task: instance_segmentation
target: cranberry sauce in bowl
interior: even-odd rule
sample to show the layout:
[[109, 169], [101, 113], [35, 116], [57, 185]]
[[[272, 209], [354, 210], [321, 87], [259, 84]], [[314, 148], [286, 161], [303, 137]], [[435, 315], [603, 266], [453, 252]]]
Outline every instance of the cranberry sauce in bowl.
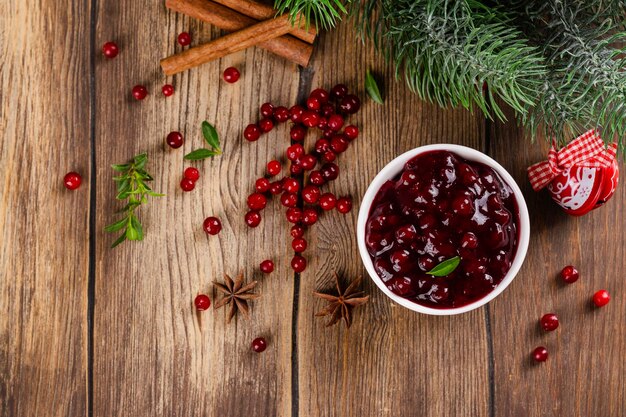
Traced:
[[[405, 160], [403, 168], [395, 177], [389, 176], [378, 181], [378, 189], [369, 192], [376, 192], [368, 211], [359, 220], [359, 233], [364, 241], [361, 250], [362, 257], [368, 255], [381, 287], [381, 283], [393, 294], [430, 309], [458, 309], [479, 301], [494, 291], [510, 271], [520, 245], [520, 213], [516, 192], [522, 200], [525, 225], [528, 229], [527, 210], [519, 189], [510, 176], [494, 161], [477, 151], [452, 145], [433, 145], [434, 150], [419, 153]], [[459, 265], [446, 275], [428, 273], [443, 262], [460, 257]], [[448, 149], [458, 149], [465, 154], [479, 154], [480, 158], [466, 159]], [[525, 230], [521, 259], [525, 254], [529, 233]], [[496, 171], [495, 166], [513, 183], [516, 190]], [[516, 273], [521, 265], [519, 260], [512, 274]], [[476, 159], [484, 159], [489, 165]], [[502, 286], [508, 285], [512, 277]]]

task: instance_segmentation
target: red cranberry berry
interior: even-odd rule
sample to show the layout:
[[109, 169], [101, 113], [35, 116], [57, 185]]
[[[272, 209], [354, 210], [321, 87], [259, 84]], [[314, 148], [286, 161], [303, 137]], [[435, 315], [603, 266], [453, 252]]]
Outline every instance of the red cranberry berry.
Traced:
[[302, 192], [302, 197], [305, 202], [309, 204], [315, 204], [319, 199], [321, 194], [320, 190], [317, 186], [313, 185], [309, 185], [305, 187], [304, 188]]
[[349, 140], [353, 140], [357, 138], [359, 133], [359, 129], [355, 126], [353, 125], [347, 125], [343, 132], [345, 135]]
[[335, 106], [332, 105], [327, 103], [322, 106], [321, 111], [322, 116], [327, 118], [334, 114], [335, 114]]
[[337, 210], [342, 214], [346, 214], [351, 211], [352, 207], [352, 201], [350, 197], [342, 197], [337, 200], [336, 205]]
[[261, 134], [261, 129], [255, 124], [249, 124], [244, 130], [243, 134], [245, 139], [249, 141], [254, 141], [258, 140]]
[[303, 124], [307, 127], [311, 128], [319, 126], [318, 125], [320, 120], [320, 116], [316, 113], [311, 111], [305, 111], [302, 116], [301, 120]]
[[271, 103], [267, 102], [267, 103], [262, 104], [260, 108], [260, 112], [263, 117], [268, 118], [272, 117], [274, 112], [274, 107]]
[[598, 290], [593, 296], [592, 300], [596, 307], [602, 307], [609, 303], [610, 299], [610, 296], [607, 290]]
[[266, 350], [267, 346], [267, 343], [265, 339], [261, 337], [254, 339], [252, 343], [252, 347], [253, 351], [257, 353], [261, 353]]
[[312, 208], [307, 208], [303, 210], [302, 223], [307, 226], [308, 226], [312, 225], [316, 223], [318, 219], [318, 214], [316, 210]]
[[319, 170], [310, 171], [309, 180], [311, 184], [319, 186], [324, 185], [326, 182], [322, 174]]
[[310, 93], [309, 97], [318, 99], [322, 104], [327, 103], [329, 99], [329, 92], [321, 88], [319, 88], [314, 90]]
[[290, 130], [290, 136], [292, 140], [297, 141], [303, 141], [306, 135], [306, 130], [303, 126], [299, 125], [294, 125]]
[[303, 272], [306, 268], [306, 259], [299, 255], [295, 255], [292, 259], [291, 262], [291, 266], [294, 271], [298, 273]]
[[314, 146], [315, 152], [316, 152], [320, 155], [322, 155], [330, 149], [330, 142], [326, 139], [322, 138], [317, 140]]
[[534, 360], [537, 362], [544, 362], [547, 360], [548, 356], [548, 351], [545, 347], [541, 346], [540, 346], [536, 348], [535, 348], [532, 355]]
[[184, 173], [184, 177], [189, 179], [194, 182], [198, 180], [200, 176], [198, 169], [197, 169], [193, 167], [189, 167], [185, 169]]
[[249, 211], [245, 216], [245, 221], [248, 226], [253, 228], [258, 226], [260, 224], [261, 220], [261, 216], [259, 212], [257, 211]]
[[195, 187], [195, 182], [192, 180], [188, 178], [183, 178], [180, 183], [180, 186], [183, 191], [188, 192], [192, 191]]
[[240, 76], [240, 73], [238, 69], [234, 67], [229, 67], [224, 70], [223, 74], [223, 78], [226, 82], [231, 83], [235, 83], [239, 80]]
[[317, 158], [314, 156], [310, 154], [306, 154], [300, 159], [300, 163], [301, 167], [305, 170], [312, 170], [315, 166], [317, 163]]
[[268, 274], [274, 271], [274, 262], [270, 260], [265, 260], [261, 262], [260, 266], [260, 270], [264, 273]]
[[337, 114], [333, 114], [328, 118], [328, 122], [327, 124], [330, 129], [334, 131], [339, 131], [343, 125], [344, 123], [344, 118], [341, 116]]
[[208, 217], [204, 220], [203, 224], [203, 228], [206, 233], [211, 235], [215, 235], [219, 233], [222, 229], [222, 225], [220, 220], [218, 218], [214, 217]]
[[321, 172], [323, 176], [326, 181], [330, 181], [334, 180], [338, 177], [339, 173], [339, 168], [336, 164], [332, 163], [327, 163], [322, 166], [321, 171]]
[[297, 105], [293, 105], [289, 110], [291, 120], [295, 123], [296, 123], [300, 122], [302, 117], [305, 110], [302, 106]]
[[320, 196], [319, 203], [320, 206], [323, 210], [328, 211], [334, 209], [336, 205], [337, 201], [337, 200], [334, 194], [330, 193], [325, 193]]
[[298, 195], [287, 192], [285, 192], [281, 195], [280, 200], [282, 205], [289, 208], [296, 207], [297, 205], [297, 196]]
[[285, 178], [283, 182], [283, 189], [288, 192], [290, 193], [294, 193], [294, 194], [298, 192], [300, 187], [298, 181], [292, 178]]
[[563, 281], [569, 284], [576, 282], [579, 278], [579, 274], [578, 270], [574, 267], [570, 265], [563, 268], [560, 274]]
[[262, 193], [269, 191], [270, 187], [271, 184], [269, 180], [265, 178], [260, 178], [256, 180], [255, 184], [255, 188], [257, 192]]
[[327, 162], [332, 162], [335, 160], [337, 156], [333, 151], [329, 150], [323, 154], [322, 159]]
[[322, 117], [321, 116], [318, 122], [317, 127], [322, 130], [324, 130], [327, 128], [327, 124], [328, 122], [326, 118]]
[[276, 121], [280, 123], [286, 122], [290, 118], [290, 114], [288, 109], [287, 108], [283, 106], [279, 106], [274, 110], [274, 114], [273, 115]]
[[300, 162], [297, 159], [290, 167], [290, 171], [291, 175], [298, 175], [302, 173], [303, 172], [303, 168], [299, 165], [296, 164]]
[[141, 85], [137, 85], [132, 88], [132, 93], [133, 97], [137, 100], [142, 100], [147, 96], [148, 92], [145, 86]]
[[203, 311], [207, 310], [210, 306], [211, 304], [210, 299], [207, 295], [203, 294], [199, 294], [195, 297], [194, 301], [194, 305], [198, 311]]
[[347, 139], [346, 139], [344, 135], [336, 135], [331, 139], [330, 146], [331, 148], [334, 153], [338, 154], [342, 153], [346, 151], [349, 145], [349, 143]]
[[278, 175], [281, 171], [282, 168], [280, 162], [276, 161], [277, 160], [273, 160], [267, 163], [267, 171], [269, 175], [273, 176]]
[[169, 146], [174, 149], [180, 148], [183, 144], [184, 139], [182, 134], [180, 132], [175, 131], [171, 132], [167, 135], [166, 141]]
[[288, 147], [286, 153], [287, 158], [291, 161], [295, 161], [299, 159], [304, 153], [305, 152], [304, 147], [300, 144], [295, 144]]
[[353, 114], [357, 112], [360, 108], [360, 100], [357, 96], [353, 95], [347, 95], [340, 101], [340, 109], [345, 113], [349, 114]]
[[319, 99], [315, 97], [311, 97], [307, 99], [306, 104], [308, 109], [316, 111], [321, 109], [321, 103]]
[[305, 230], [303, 226], [299, 225], [295, 225], [291, 227], [290, 233], [293, 238], [299, 238], [303, 236]]
[[280, 194], [283, 190], [282, 183], [282, 179], [281, 181], [277, 181], [270, 184], [270, 186], [269, 190], [271, 194], [276, 195]]
[[[409, 224], [402, 226], [395, 231], [395, 236], [396, 242], [401, 245], [409, 243], [415, 240], [417, 233], [415, 228], [413, 224]], [[338, 206], [339, 209], [339, 203]], [[419, 265], [419, 259], [418, 262]]]
[[76, 190], [81, 185], [82, 179], [80, 175], [76, 172], [68, 172], [64, 177], [64, 186], [69, 190]]
[[105, 57], [110, 59], [114, 58], [118, 55], [119, 51], [119, 49], [116, 43], [109, 41], [111, 42], [106, 42], [102, 47], [102, 51], [105, 56]]
[[291, 208], [287, 209], [286, 213], [286, 217], [289, 222], [295, 224], [300, 222], [302, 218], [302, 211], [300, 208], [294, 207], [295, 208]]
[[297, 238], [292, 241], [292, 247], [295, 252], [300, 253], [304, 252], [305, 251], [307, 247], [307, 243], [305, 239], [301, 238]]
[[463, 236], [461, 240], [461, 247], [463, 248], [470, 249], [474, 249], [478, 246], [478, 242], [477, 237], [474, 233], [470, 232], [466, 232]]
[[542, 328], [546, 331], [553, 331], [557, 329], [559, 325], [559, 321], [557, 315], [553, 313], [550, 313], [543, 315], [540, 320], [540, 324]]
[[343, 84], [337, 84], [331, 89], [330, 94], [334, 99], [341, 99], [346, 96], [348, 92], [348, 87]]
[[174, 88], [173, 86], [169, 84], [166, 84], [162, 86], [162, 94], [167, 97], [172, 96], [174, 93]]
[[266, 206], [267, 202], [267, 198], [263, 194], [259, 193], [254, 193], [250, 195], [249, 195], [247, 199], [247, 203], [248, 207], [252, 210], [258, 211], [263, 210]]
[[191, 35], [187, 32], [181, 32], [178, 36], [177, 38], [178, 42], [181, 46], [186, 46], [190, 45], [191, 41]]
[[270, 118], [264, 118], [259, 121], [258, 125], [261, 131], [266, 133], [271, 131], [274, 127], [274, 123], [272, 119]]

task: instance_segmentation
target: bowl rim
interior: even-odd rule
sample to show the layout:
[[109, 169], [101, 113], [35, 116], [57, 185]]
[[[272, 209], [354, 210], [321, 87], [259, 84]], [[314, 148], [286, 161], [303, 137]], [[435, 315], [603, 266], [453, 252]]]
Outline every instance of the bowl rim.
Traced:
[[[361, 201], [357, 223], [357, 240], [360, 256], [369, 276], [383, 293], [399, 305], [420, 313], [431, 315], [452, 315], [465, 313], [476, 309], [485, 305], [502, 293], [510, 284], [520, 270], [525, 258], [529, 244], [530, 232], [530, 221], [527, 205], [523, 195], [517, 183], [504, 167], [485, 153], [469, 147], [460, 145], [444, 143], [420, 146], [403, 153], [385, 165], [372, 180]], [[450, 151], [465, 159], [482, 163], [494, 169], [512, 189], [518, 206], [520, 222], [518, 247], [509, 270], [498, 286], [484, 297], [471, 303], [461, 307], [446, 309], [438, 309], [424, 306], [394, 294], [383, 282], [376, 272], [365, 243], [365, 227], [374, 198], [384, 182], [394, 177], [401, 172], [407, 161], [423, 153], [441, 150]]]

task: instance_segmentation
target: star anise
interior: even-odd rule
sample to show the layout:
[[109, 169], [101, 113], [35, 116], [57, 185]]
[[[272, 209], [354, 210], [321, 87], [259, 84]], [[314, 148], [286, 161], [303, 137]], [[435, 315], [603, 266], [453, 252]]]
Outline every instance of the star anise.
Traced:
[[332, 317], [326, 326], [331, 326], [343, 319], [348, 329], [352, 322], [352, 309], [357, 306], [364, 304], [368, 301], [369, 296], [365, 296], [363, 291], [357, 290], [362, 282], [362, 277], [359, 277], [351, 283], [343, 293], [339, 283], [339, 278], [336, 272], [334, 274], [338, 295], [334, 295], [322, 293], [314, 292], [315, 295], [329, 302], [327, 306], [314, 316], [325, 316], [329, 315]]
[[243, 286], [243, 273], [241, 273], [233, 280], [228, 274], [224, 274], [224, 284], [214, 281], [214, 285], [218, 291], [225, 295], [220, 300], [215, 303], [215, 308], [217, 309], [230, 303], [230, 310], [227, 319], [228, 324], [239, 309], [247, 319], [249, 316], [249, 310], [248, 301], [260, 297], [260, 294], [256, 294], [251, 292], [259, 281], [253, 281]]

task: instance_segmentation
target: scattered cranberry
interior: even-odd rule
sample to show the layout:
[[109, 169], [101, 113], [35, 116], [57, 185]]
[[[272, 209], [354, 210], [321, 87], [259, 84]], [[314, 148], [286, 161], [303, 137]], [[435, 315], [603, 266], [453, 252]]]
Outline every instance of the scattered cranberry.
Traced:
[[336, 159], [336, 155], [331, 149], [323, 154], [322, 159], [327, 162], [332, 162]]
[[337, 99], [341, 99], [346, 96], [348, 92], [348, 87], [343, 84], [337, 84], [331, 89], [330, 94], [333, 98]]
[[291, 175], [298, 175], [302, 173], [303, 172], [303, 168], [299, 165], [296, 164], [300, 162], [297, 159], [290, 167], [290, 171]]
[[271, 131], [274, 127], [274, 123], [272, 119], [270, 118], [265, 118], [261, 120], [260, 120], [258, 124], [259, 127], [261, 131], [267, 133]]
[[267, 273], [268, 274], [274, 271], [274, 262], [270, 260], [263, 260], [260, 265], [260, 269], [263, 273]]
[[302, 197], [305, 202], [310, 204], [314, 204], [318, 201], [321, 194], [320, 190], [317, 186], [313, 185], [308, 185], [303, 189], [302, 193]]
[[180, 132], [175, 131], [171, 132], [167, 135], [166, 141], [169, 146], [174, 149], [180, 148], [183, 144], [184, 139], [182, 134]]
[[593, 296], [593, 303], [594, 303], [596, 307], [602, 307], [609, 303], [610, 299], [610, 296], [607, 290], [598, 290]]
[[211, 235], [215, 235], [219, 233], [222, 229], [222, 225], [220, 220], [218, 218], [214, 217], [208, 217], [204, 220], [203, 224], [203, 228], [206, 233]]
[[226, 82], [231, 83], [235, 83], [239, 80], [240, 76], [240, 73], [238, 69], [234, 67], [229, 67], [224, 70], [223, 74], [223, 78]]
[[267, 198], [263, 194], [259, 193], [254, 193], [250, 195], [249, 195], [247, 200], [247, 204], [250, 209], [253, 210], [258, 211], [263, 210], [266, 206], [267, 202]]
[[271, 194], [276, 195], [280, 194], [283, 190], [282, 183], [282, 179], [281, 181], [277, 181], [270, 184], [270, 186], [269, 190]]
[[245, 216], [245, 221], [248, 226], [253, 228], [258, 226], [260, 224], [261, 220], [261, 216], [259, 212], [257, 211], [249, 211]]
[[174, 93], [174, 88], [173, 86], [169, 84], [165, 84], [162, 88], [162, 94], [167, 97], [172, 96]]
[[81, 185], [82, 179], [80, 175], [76, 172], [68, 172], [64, 177], [64, 186], [69, 190], [76, 190]]
[[272, 104], [268, 102], [261, 105], [260, 110], [261, 115], [266, 118], [269, 118], [273, 116], [274, 108]]
[[289, 160], [294, 161], [298, 160], [304, 153], [305, 152], [304, 147], [300, 144], [296, 144], [289, 146], [287, 149], [286, 155]]
[[180, 183], [180, 186], [183, 191], [188, 192], [192, 191], [195, 187], [195, 182], [192, 180], [188, 178], [183, 178]]
[[303, 257], [299, 255], [295, 255], [292, 259], [291, 264], [291, 266], [294, 271], [298, 273], [303, 272], [306, 268], [306, 259]]
[[110, 41], [103, 44], [102, 51], [105, 56], [106, 57], [110, 59], [114, 58], [118, 55], [119, 51], [119, 49], [116, 43]]
[[249, 141], [254, 141], [258, 140], [261, 134], [261, 129], [255, 124], [249, 124], [244, 130], [244, 138]]
[[346, 151], [349, 145], [349, 143], [347, 139], [346, 139], [344, 135], [335, 135], [331, 140], [330, 146], [333, 152], [337, 154], [342, 153]]
[[261, 353], [266, 350], [267, 346], [267, 343], [265, 339], [261, 337], [254, 339], [252, 343], [252, 349], [257, 353]]
[[303, 210], [302, 223], [307, 226], [308, 226], [312, 225], [316, 223], [318, 219], [318, 214], [316, 210], [312, 208], [307, 208]]
[[323, 176], [326, 181], [330, 181], [334, 180], [338, 177], [339, 173], [339, 168], [336, 164], [332, 163], [327, 163], [322, 166], [321, 171], [322, 176]]
[[290, 132], [290, 136], [292, 140], [297, 141], [303, 141], [306, 135], [306, 129], [302, 126], [298, 125], [294, 125], [291, 129]]
[[329, 99], [329, 93], [325, 90], [321, 88], [319, 88], [314, 90], [310, 93], [309, 97], [318, 99], [321, 103], [327, 103]]
[[294, 194], [298, 192], [300, 187], [298, 181], [292, 178], [285, 178], [283, 182], [283, 189], [288, 192], [290, 193], [294, 193]]
[[283, 106], [279, 106], [274, 110], [274, 114], [273, 115], [276, 121], [280, 123], [286, 122], [290, 118], [290, 114], [288, 109], [287, 108]]
[[298, 199], [296, 194], [291, 193], [287, 192], [284, 192], [281, 196], [280, 200], [282, 205], [286, 207], [291, 208], [296, 207]]
[[194, 182], [198, 180], [200, 175], [198, 169], [197, 169], [193, 167], [189, 167], [185, 169], [184, 173], [184, 177], [189, 179]]
[[306, 154], [300, 159], [300, 163], [301, 167], [305, 170], [312, 170], [315, 166], [317, 163], [317, 158], [311, 154]]
[[295, 224], [301, 221], [302, 217], [302, 213], [303, 214], [301, 209], [296, 207], [291, 208], [287, 209], [286, 213], [286, 217], [289, 222]]
[[326, 139], [322, 138], [317, 140], [314, 146], [315, 152], [316, 152], [321, 155], [322, 155], [330, 149], [330, 142]]
[[309, 180], [311, 184], [319, 186], [324, 185], [326, 181], [323, 176], [321, 172], [318, 170], [311, 171], [311, 172], [309, 176]]
[[281, 163], [275, 160], [271, 160], [267, 165], [267, 171], [269, 175], [274, 176], [278, 175], [281, 171]]
[[137, 100], [142, 100], [147, 96], [148, 92], [145, 86], [141, 85], [137, 85], [132, 88], [132, 93], [133, 97]]
[[336, 205], [337, 201], [336, 196], [331, 193], [325, 193], [320, 196], [319, 203], [320, 206], [323, 210], [328, 211], [334, 209]]
[[290, 233], [293, 238], [299, 238], [303, 236], [305, 231], [303, 226], [299, 225], [295, 225], [291, 227]]
[[190, 45], [191, 41], [191, 35], [187, 32], [182, 32], [178, 35], [177, 39], [178, 43], [182, 46], [186, 46]]
[[296, 105], [294, 105], [289, 109], [290, 115], [291, 120], [295, 123], [296, 123], [300, 122], [303, 114], [305, 110], [302, 106]]
[[307, 247], [307, 243], [305, 239], [301, 238], [297, 238], [292, 241], [292, 247], [295, 252], [300, 253], [304, 252], [305, 251]]
[[532, 355], [534, 360], [537, 362], [544, 362], [547, 360], [548, 356], [548, 351], [545, 347], [541, 346], [540, 346], [535, 349], [534, 350]]
[[327, 118], [334, 114], [335, 114], [335, 106], [334, 106], [331, 104], [327, 103], [322, 106], [321, 111], [322, 115]]
[[343, 125], [344, 123], [344, 118], [341, 116], [336, 114], [332, 114], [328, 119], [328, 123], [327, 124], [330, 129], [334, 131], [339, 131]]
[[255, 184], [255, 188], [257, 192], [262, 193], [269, 191], [271, 184], [269, 180], [265, 178], [260, 178], [256, 180]]
[[347, 95], [340, 101], [340, 109], [345, 113], [349, 114], [353, 114], [357, 112], [360, 108], [360, 100], [357, 96], [353, 95]]
[[351, 211], [352, 207], [352, 201], [350, 197], [342, 197], [337, 200], [336, 205], [337, 210], [341, 213], [345, 214]]
[[321, 106], [321, 103], [319, 99], [315, 97], [311, 97], [306, 100], [307, 107], [308, 109], [313, 110], [320, 110]]
[[576, 282], [579, 278], [579, 273], [577, 269], [573, 266], [570, 265], [563, 268], [560, 274], [563, 281], [569, 284]]
[[320, 117], [318, 122], [317, 127], [321, 130], [325, 130], [327, 127], [328, 122], [326, 118], [322, 117]]
[[302, 116], [301, 120], [304, 125], [309, 128], [316, 127], [318, 126], [320, 118], [319, 114], [316, 113], [311, 111], [305, 111]]
[[353, 140], [357, 138], [359, 133], [359, 129], [356, 126], [352, 125], [348, 125], [344, 130], [345, 135], [349, 140]]
[[557, 316], [553, 313], [549, 313], [542, 316], [540, 320], [541, 327], [546, 331], [553, 331], [557, 329], [559, 325], [559, 321]]
[[195, 297], [194, 302], [195, 306], [198, 311], [203, 311], [207, 310], [210, 306], [211, 304], [210, 299], [207, 295], [203, 294], [200, 294]]

